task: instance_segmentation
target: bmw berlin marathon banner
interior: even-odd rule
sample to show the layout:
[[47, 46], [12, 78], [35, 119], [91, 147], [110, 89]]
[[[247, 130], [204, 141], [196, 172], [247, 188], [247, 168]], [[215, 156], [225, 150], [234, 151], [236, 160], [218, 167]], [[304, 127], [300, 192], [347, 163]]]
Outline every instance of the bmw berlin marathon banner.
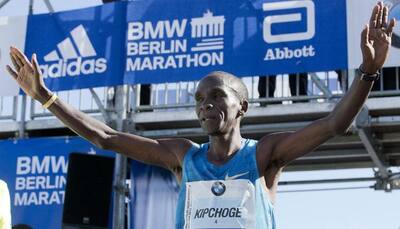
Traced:
[[141, 83], [156, 83], [198, 80], [211, 71], [222, 70], [241, 76], [310, 72], [343, 69], [347, 68], [346, 0], [314, 1], [310, 0], [264, 1], [197, 0], [193, 1], [181, 0], [159, 1], [125, 1], [89, 8], [50, 14], [34, 15], [28, 17], [24, 50], [27, 55], [37, 53], [43, 75], [46, 83], [51, 90], [66, 90], [91, 87]]
[[41, 138], [21, 140], [0, 140], [0, 179], [4, 180], [8, 185], [11, 197], [12, 221], [12, 225], [28, 225], [34, 229], [50, 229], [61, 228], [63, 205], [64, 201], [69, 154], [73, 152], [78, 152], [86, 154], [93, 154], [113, 157], [114, 153], [98, 149], [93, 145], [79, 137], [55, 137], [51, 138]]
[[197, 80], [211, 71], [218, 70], [228, 71], [240, 76], [259, 75], [296, 72], [310, 72], [345, 68], [347, 60], [346, 49], [346, 38], [345, 1], [313, 1], [309, 0], [299, 1], [259, 1], [254, 3], [247, 1], [185, 1], [154, 1], [150, 3], [140, 1], [128, 5], [126, 47], [126, 65], [125, 82], [134, 83], [148, 83], [183, 80]]

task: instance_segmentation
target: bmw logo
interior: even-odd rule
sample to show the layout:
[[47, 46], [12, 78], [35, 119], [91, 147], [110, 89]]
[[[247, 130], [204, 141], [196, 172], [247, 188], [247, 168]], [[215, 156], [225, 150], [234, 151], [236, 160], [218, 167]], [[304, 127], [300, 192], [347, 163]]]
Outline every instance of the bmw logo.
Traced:
[[[389, 8], [389, 14], [388, 16], [389, 20], [393, 18], [397, 19], [396, 20], [396, 21], [400, 21], [400, 0], [387, 0], [383, 3]], [[397, 47], [395, 48], [400, 48], [400, 30], [397, 25], [393, 30], [392, 42], [392, 46]]]
[[220, 196], [223, 195], [226, 190], [226, 186], [220, 181], [215, 181], [217, 182], [214, 182], [211, 188], [212, 193], [216, 196]]

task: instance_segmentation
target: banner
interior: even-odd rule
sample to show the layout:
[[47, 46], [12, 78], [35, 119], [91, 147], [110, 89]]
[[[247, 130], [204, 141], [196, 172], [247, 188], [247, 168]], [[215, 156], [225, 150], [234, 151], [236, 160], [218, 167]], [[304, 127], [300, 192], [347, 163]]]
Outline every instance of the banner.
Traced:
[[[348, 38], [347, 40], [349, 49], [348, 52], [348, 68], [358, 68], [362, 62], [362, 55], [360, 47], [361, 32], [370, 19], [371, 11], [377, 2], [376, 0], [347, 0], [347, 22]], [[385, 67], [399, 66], [400, 54], [400, 28], [398, 24], [394, 29], [394, 32], [392, 42], [392, 46], [389, 52], [389, 56], [385, 63]], [[389, 7], [389, 20], [395, 17], [398, 23], [400, 20], [400, 0], [387, 0], [382, 2]]]
[[105, 86], [121, 85], [123, 81], [123, 70], [122, 55], [124, 47], [122, 41], [124, 36], [126, 7], [126, 3], [120, 3], [116, 4], [110, 4], [78, 10], [49, 14], [35, 15], [29, 16], [25, 50], [27, 54], [37, 53], [40, 66], [46, 85], [52, 90], [67, 90], [92, 87]]
[[51, 138], [40, 138], [21, 140], [6, 140], [0, 141], [0, 179], [4, 180], [8, 185], [11, 197], [12, 219], [13, 225], [23, 224], [28, 225], [32, 228], [48, 229], [61, 228], [64, 193], [68, 163], [68, 157], [71, 152], [78, 152], [110, 156], [114, 156], [114, 153], [98, 149], [93, 145], [79, 137], [53, 137]]
[[345, 1], [313, 1], [309, 0], [297, 1], [265, 1], [251, 2], [242, 0], [238, 1], [223, 0], [219, 1], [208, 0], [194, 1], [176, 0], [172, 1], [136, 1], [128, 5], [127, 12], [126, 61], [125, 83], [155, 83], [192, 80], [197, 80], [212, 71], [219, 70], [227, 71], [239, 76], [262, 75], [285, 73], [322, 71], [347, 68]]
[[6, 64], [11, 66], [11, 60], [9, 54], [10, 46], [24, 47], [26, 34], [27, 22], [27, 16], [15, 16], [13, 17], [0, 17], [0, 32], [1, 36], [0, 43], [0, 96], [9, 96], [18, 95], [19, 88], [12, 76], [10, 76], [6, 69]]
[[347, 68], [347, 62], [345, 0], [325, 1], [299, 0], [250, 2], [243, 0], [236, 1], [224, 0], [219, 1], [209, 0], [188, 1], [184, 0], [163, 1], [153, 0], [112, 3], [85, 9], [49, 14], [29, 16], [25, 49], [27, 54], [37, 53], [45, 81], [51, 90], [66, 90], [91, 87], [119, 85], [125, 83], [155, 83], [197, 80], [212, 71], [221, 70], [227, 71], [239, 76], [262, 75], [285, 73], [322, 71]]

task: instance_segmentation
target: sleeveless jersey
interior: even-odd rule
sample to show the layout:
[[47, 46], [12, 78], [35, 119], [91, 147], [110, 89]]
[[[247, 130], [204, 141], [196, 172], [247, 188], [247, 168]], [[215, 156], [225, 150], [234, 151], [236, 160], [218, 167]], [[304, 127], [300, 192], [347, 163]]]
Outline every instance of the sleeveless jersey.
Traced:
[[248, 139], [243, 139], [241, 148], [228, 162], [223, 165], [216, 165], [209, 162], [207, 158], [207, 152], [210, 144], [195, 145], [189, 149], [184, 158], [182, 170], [183, 174], [178, 201], [176, 216], [176, 229], [189, 229], [202, 228], [215, 229], [222, 228], [275, 229], [274, 211], [273, 207], [263, 186], [258, 172], [256, 158], [256, 151], [257, 141]]

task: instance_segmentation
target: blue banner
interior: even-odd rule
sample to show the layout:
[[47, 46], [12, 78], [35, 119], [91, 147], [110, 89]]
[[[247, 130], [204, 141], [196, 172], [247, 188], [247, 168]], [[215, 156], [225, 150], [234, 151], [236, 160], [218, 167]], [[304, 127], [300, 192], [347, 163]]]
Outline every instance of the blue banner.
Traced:
[[252, 3], [248, 1], [216, 1], [208, 0], [196, 1], [174, 0], [173, 4], [169, 1], [162, 1], [138, 2], [128, 5], [128, 12], [127, 21], [127, 53], [125, 83], [155, 83], [192, 80], [197, 80], [212, 71], [219, 70], [227, 71], [239, 76], [260, 75], [301, 72], [312, 72], [347, 68], [346, 23], [345, 0], [335, 1], [264, 1]]
[[71, 152], [78, 152], [109, 156], [114, 156], [114, 153], [98, 149], [98, 148], [79, 137], [54, 137], [52, 138], [41, 138], [22, 140], [6, 140], [0, 141], [0, 179], [6, 181], [10, 190], [12, 213], [12, 221], [13, 225], [23, 224], [28, 225], [32, 228], [48, 229], [61, 228], [63, 203], [68, 161], [68, 157]]
[[108, 4], [101, 6], [77, 10], [51, 14], [33, 15], [28, 17], [28, 24], [25, 51], [29, 56], [33, 53], [37, 53], [40, 66], [46, 85], [53, 90], [66, 90], [91, 87], [121, 85], [123, 82], [123, 59], [122, 55], [124, 47], [123, 41], [125, 32], [125, 25], [126, 3]]
[[101, 86], [111, 86], [126, 83], [155, 83], [197, 80], [212, 71], [223, 70], [241, 76], [323, 71], [347, 68], [346, 0], [333, 1], [293, 0], [286, 1], [204, 0], [189, 1], [185, 0], [173, 0], [167, 1], [151, 0], [113, 3], [86, 9], [50, 14], [29, 16], [25, 51], [30, 55], [33, 51], [38, 53], [41, 68], [47, 85], [53, 90], [62, 90]]

